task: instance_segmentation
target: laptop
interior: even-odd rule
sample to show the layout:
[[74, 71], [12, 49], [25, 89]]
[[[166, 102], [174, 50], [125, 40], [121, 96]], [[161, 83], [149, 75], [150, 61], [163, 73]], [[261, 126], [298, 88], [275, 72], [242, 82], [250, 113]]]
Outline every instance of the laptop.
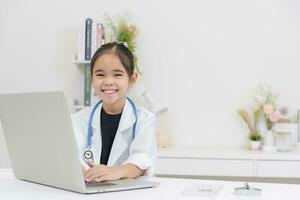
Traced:
[[23, 180], [81, 193], [93, 193], [137, 189], [154, 187], [160, 185], [158, 183], [146, 180], [136, 179], [123, 179], [116, 181], [108, 181], [98, 183], [94, 182], [87, 184], [84, 179], [79, 158], [79, 154], [65, 96], [63, 92], [38, 92], [34, 93], [6, 94], [0, 94], [0, 119], [2, 123], [3, 130], [13, 171], [16, 178]]

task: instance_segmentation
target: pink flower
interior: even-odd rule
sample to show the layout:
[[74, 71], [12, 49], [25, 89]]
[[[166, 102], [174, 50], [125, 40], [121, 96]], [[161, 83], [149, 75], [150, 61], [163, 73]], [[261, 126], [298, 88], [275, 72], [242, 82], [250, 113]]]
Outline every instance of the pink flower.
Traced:
[[279, 110], [280, 114], [285, 116], [286, 115], [288, 114], [288, 110], [287, 107], [283, 106], [279, 108]]
[[264, 106], [263, 104], [263, 109], [264, 113], [269, 114], [271, 114], [273, 111], [273, 106], [270, 104], [265, 104]]
[[274, 111], [276, 112], [271, 113], [268, 115], [271, 122], [275, 123], [276, 122], [279, 120], [280, 112], [278, 111]]

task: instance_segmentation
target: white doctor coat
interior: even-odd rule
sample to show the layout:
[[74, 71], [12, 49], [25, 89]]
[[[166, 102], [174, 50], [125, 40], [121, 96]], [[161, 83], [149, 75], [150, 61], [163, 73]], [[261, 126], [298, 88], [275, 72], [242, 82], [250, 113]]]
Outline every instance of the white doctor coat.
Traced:
[[[154, 170], [157, 153], [157, 146], [155, 130], [155, 115], [152, 113], [141, 107], [137, 107], [137, 120], [136, 131], [134, 140], [132, 140], [132, 131], [135, 120], [133, 109], [129, 101], [126, 99], [123, 111], [111, 150], [107, 165], [112, 166], [123, 165], [129, 163], [136, 165], [141, 169], [146, 169], [145, 175], [151, 176], [154, 175]], [[71, 116], [75, 133], [79, 151], [81, 164], [86, 167], [89, 168], [83, 157], [83, 152], [86, 148], [87, 142], [88, 121], [92, 107], [88, 107], [76, 113]], [[102, 107], [101, 103], [94, 113], [94, 117], [92, 122], [93, 132], [91, 148], [93, 152], [95, 164], [100, 164], [100, 159], [102, 146], [101, 137], [100, 115]]]

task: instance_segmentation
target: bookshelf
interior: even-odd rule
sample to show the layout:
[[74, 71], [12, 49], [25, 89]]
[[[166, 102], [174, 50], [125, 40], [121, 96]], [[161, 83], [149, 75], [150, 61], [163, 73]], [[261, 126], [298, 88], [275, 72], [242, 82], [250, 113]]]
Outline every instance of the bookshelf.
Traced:
[[87, 60], [73, 60], [73, 63], [80, 66], [81, 65], [88, 64], [91, 62]]
[[77, 51], [74, 58], [73, 63], [77, 66], [81, 68], [83, 67], [84, 73], [84, 84], [83, 97], [83, 101], [82, 105], [78, 105], [78, 102], [73, 101], [73, 108], [78, 111], [79, 110], [86, 107], [89, 107], [94, 104], [99, 99], [95, 96], [94, 91], [91, 85], [90, 66], [90, 61], [93, 55], [96, 51], [105, 41], [105, 36], [104, 27], [102, 23], [98, 21], [91, 18], [86, 18], [84, 23], [79, 26], [78, 33], [78, 38], [77, 43], [78, 41]]
[[89, 107], [89, 105], [85, 105], [85, 103], [84, 103], [87, 99], [88, 98], [87, 95], [89, 95], [90, 96], [89, 99], [91, 105], [91, 91], [90, 76], [90, 61], [88, 60], [73, 60], [73, 63], [78, 67], [84, 67], [84, 83], [83, 100], [83, 104], [74, 104], [75, 102], [73, 104], [73, 106], [72, 106], [75, 111], [78, 111], [86, 107]]

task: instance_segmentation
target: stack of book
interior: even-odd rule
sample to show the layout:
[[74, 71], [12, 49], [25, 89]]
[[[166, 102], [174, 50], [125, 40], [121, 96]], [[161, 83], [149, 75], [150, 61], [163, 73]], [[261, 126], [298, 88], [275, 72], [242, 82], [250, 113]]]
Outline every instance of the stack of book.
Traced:
[[79, 27], [78, 38], [78, 48], [76, 58], [75, 58], [77, 63], [85, 64], [84, 65], [84, 106], [89, 106], [94, 103], [92, 100], [96, 98], [92, 89], [91, 84], [91, 72], [90, 61], [93, 55], [96, 51], [104, 42], [105, 37], [104, 28], [103, 24], [99, 22], [94, 21], [90, 18], [87, 18], [82, 26]]

